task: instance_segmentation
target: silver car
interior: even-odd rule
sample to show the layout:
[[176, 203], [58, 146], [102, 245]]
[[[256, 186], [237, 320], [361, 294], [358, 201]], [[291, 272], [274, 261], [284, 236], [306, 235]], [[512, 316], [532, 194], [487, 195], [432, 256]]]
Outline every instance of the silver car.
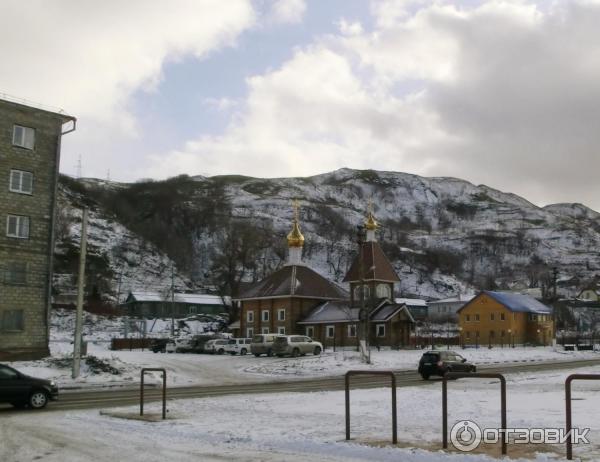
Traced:
[[279, 357], [286, 355], [291, 355], [292, 357], [296, 357], [310, 353], [314, 355], [320, 355], [323, 349], [322, 343], [313, 340], [309, 337], [298, 335], [288, 335], [286, 336], [277, 336], [273, 344], [273, 354]]

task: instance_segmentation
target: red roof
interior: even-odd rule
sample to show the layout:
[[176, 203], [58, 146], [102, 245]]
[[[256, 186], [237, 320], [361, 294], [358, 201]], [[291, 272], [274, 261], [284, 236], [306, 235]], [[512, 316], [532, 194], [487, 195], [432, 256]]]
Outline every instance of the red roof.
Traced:
[[[378, 243], [374, 241], [364, 242], [362, 247], [363, 265], [363, 280], [372, 280], [394, 282], [399, 282], [400, 280], [391, 264]], [[357, 282], [361, 280], [359, 266], [359, 256], [357, 255], [345, 277], [343, 282]]]

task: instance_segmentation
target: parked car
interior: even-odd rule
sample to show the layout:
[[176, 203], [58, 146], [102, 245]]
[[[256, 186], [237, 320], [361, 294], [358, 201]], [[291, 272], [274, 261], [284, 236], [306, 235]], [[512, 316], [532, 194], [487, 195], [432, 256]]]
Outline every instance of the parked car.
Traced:
[[40, 409], [45, 407], [49, 400], [54, 400], [58, 399], [58, 388], [53, 381], [31, 377], [24, 374], [6, 365], [0, 364], [0, 402], [9, 403], [16, 407], [30, 407], [34, 409]]
[[174, 339], [175, 345], [175, 352], [180, 353], [188, 353], [193, 351], [194, 342], [193, 342], [192, 338], [186, 337], [182, 338], [180, 338]]
[[286, 355], [289, 355], [295, 357], [309, 353], [316, 355], [320, 355], [323, 349], [323, 347], [321, 343], [310, 338], [311, 337], [296, 335], [280, 335], [275, 338], [272, 349], [274, 354], [279, 357]]
[[476, 372], [476, 366], [469, 362], [459, 354], [453, 351], [438, 351], [434, 350], [423, 353], [419, 363], [418, 372], [424, 380], [428, 380], [431, 375], [442, 376], [448, 372], [467, 372], [472, 373]]
[[257, 357], [263, 354], [271, 357], [273, 353], [272, 349], [274, 340], [278, 336], [275, 334], [258, 334], [253, 337], [250, 346], [250, 350], [252, 354]]
[[158, 339], [153, 339], [150, 344], [149, 349], [155, 353], [162, 352], [163, 354], [166, 350], [166, 347], [167, 343], [172, 342], [174, 342], [173, 341], [167, 338], [156, 338]]
[[204, 351], [208, 353], [215, 354], [225, 354], [225, 348], [230, 340], [226, 339], [214, 339], [206, 342], [204, 346]]
[[250, 345], [253, 339], [247, 338], [232, 338], [234, 339], [229, 339], [227, 345], [225, 345], [225, 352], [235, 356], [235, 354], [246, 355], [250, 350]]
[[167, 353], [175, 353], [176, 351], [176, 344], [174, 340], [170, 340], [166, 343], [164, 352]]

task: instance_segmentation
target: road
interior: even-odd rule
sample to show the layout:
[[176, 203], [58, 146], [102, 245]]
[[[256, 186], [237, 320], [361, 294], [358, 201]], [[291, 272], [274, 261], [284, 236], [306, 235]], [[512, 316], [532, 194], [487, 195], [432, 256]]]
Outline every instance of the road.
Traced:
[[[286, 381], [287, 382], [255, 383], [232, 385], [171, 387], [167, 391], [167, 399], [186, 399], [239, 394], [296, 392], [331, 391], [344, 390], [344, 376], [318, 378]], [[102, 390], [70, 391], [62, 393], [59, 401], [50, 403], [43, 412], [53, 412], [80, 409], [106, 408], [139, 404], [139, 388]], [[492, 373], [516, 373], [581, 368], [600, 365], [599, 359], [565, 362], [516, 363], [480, 366], [477, 371]], [[434, 386], [439, 380], [423, 381], [415, 371], [395, 371], [397, 387], [416, 386]], [[390, 383], [388, 377], [372, 376], [357, 376], [352, 378], [351, 388], [372, 388], [386, 386]], [[161, 389], [154, 386], [145, 389], [145, 402], [160, 400], [162, 395]], [[0, 412], [11, 412], [8, 407]]]

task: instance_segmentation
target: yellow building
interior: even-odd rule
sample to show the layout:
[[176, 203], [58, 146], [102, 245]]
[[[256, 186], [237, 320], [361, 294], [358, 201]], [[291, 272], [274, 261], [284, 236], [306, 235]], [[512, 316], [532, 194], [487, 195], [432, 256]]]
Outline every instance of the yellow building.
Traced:
[[519, 294], [488, 291], [484, 291], [479, 294], [458, 311], [460, 336], [461, 344], [477, 346], [526, 344], [551, 345], [554, 333], [554, 329], [551, 309], [530, 296]]

